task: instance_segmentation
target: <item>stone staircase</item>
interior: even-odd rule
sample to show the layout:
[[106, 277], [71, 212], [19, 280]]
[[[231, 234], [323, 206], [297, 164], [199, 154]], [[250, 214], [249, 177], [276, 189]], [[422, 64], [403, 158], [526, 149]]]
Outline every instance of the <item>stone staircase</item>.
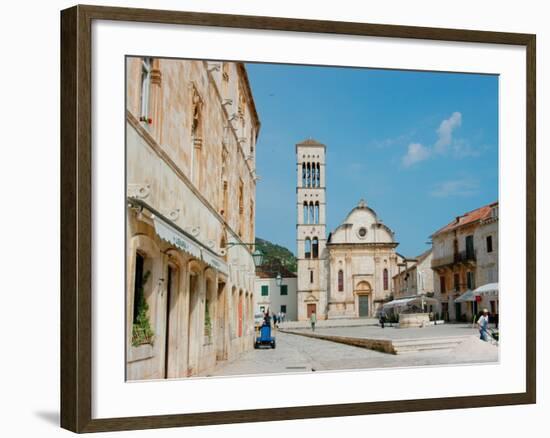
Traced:
[[414, 339], [390, 339], [386, 338], [338, 336], [330, 334], [323, 334], [302, 330], [298, 330], [280, 329], [281, 332], [335, 342], [378, 351], [391, 354], [402, 354], [432, 351], [448, 352], [453, 350], [461, 343], [472, 338], [472, 335], [439, 337], [429, 337]]
[[392, 347], [394, 351], [394, 354], [403, 354], [420, 352], [425, 351], [433, 351], [435, 350], [445, 352], [451, 351], [457, 347], [458, 345], [471, 337], [471, 335], [466, 336], [429, 338], [411, 339], [401, 339], [403, 340], [396, 339], [392, 340]]

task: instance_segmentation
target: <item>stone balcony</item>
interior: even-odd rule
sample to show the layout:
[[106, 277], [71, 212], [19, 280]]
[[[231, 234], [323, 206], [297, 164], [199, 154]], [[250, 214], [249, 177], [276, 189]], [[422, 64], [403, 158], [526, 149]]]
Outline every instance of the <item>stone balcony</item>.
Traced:
[[462, 251], [442, 257], [432, 259], [431, 267], [434, 269], [449, 267], [453, 265], [464, 264], [471, 265], [475, 265], [476, 261], [476, 250], [472, 251]]

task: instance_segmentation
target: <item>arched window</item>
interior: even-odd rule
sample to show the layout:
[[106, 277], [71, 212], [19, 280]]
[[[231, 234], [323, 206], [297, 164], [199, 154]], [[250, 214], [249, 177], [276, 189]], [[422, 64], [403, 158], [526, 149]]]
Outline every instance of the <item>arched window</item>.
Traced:
[[311, 258], [311, 241], [309, 237], [305, 239], [305, 258]]
[[320, 187], [320, 163], [317, 163], [317, 187]]
[[302, 187], [306, 187], [306, 165], [304, 162], [302, 165]]
[[316, 237], [314, 237], [312, 241], [312, 258], [318, 258], [319, 249], [319, 245], [318, 238]]
[[319, 224], [320, 221], [319, 216], [319, 201], [315, 202], [314, 215], [314, 222], [315, 224]]
[[314, 182], [313, 186], [315, 187], [319, 187], [318, 181], [319, 181], [318, 163], [313, 163], [314, 173]]
[[388, 270], [385, 268], [383, 271], [383, 288], [384, 290], [388, 290]]
[[343, 292], [344, 290], [344, 286], [343, 271], [341, 268], [338, 272], [338, 290], [339, 292]]
[[304, 201], [303, 206], [303, 222], [304, 224], [308, 224], [309, 216], [309, 210], [308, 205], [306, 201]]
[[309, 207], [309, 222], [310, 224], [314, 224], [315, 223], [314, 210], [314, 206], [313, 202], [310, 202]]
[[307, 163], [306, 166], [306, 187], [310, 187], [311, 183], [311, 168], [310, 163]]
[[150, 98], [151, 73], [152, 67], [152, 58], [147, 57], [142, 59], [141, 87], [141, 112], [140, 121], [148, 122], [150, 115], [150, 110], [149, 106]]

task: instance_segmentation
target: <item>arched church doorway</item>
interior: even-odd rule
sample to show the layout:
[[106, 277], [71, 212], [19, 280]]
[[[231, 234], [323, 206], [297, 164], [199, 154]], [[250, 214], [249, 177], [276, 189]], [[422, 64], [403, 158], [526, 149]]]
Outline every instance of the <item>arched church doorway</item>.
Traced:
[[314, 303], [311, 303], [307, 304], [307, 318], [309, 319], [313, 313], [316, 313], [316, 304]]
[[360, 281], [357, 285], [355, 289], [355, 293], [357, 297], [357, 312], [359, 317], [370, 317], [371, 305], [370, 301], [372, 289], [370, 285], [367, 281]]

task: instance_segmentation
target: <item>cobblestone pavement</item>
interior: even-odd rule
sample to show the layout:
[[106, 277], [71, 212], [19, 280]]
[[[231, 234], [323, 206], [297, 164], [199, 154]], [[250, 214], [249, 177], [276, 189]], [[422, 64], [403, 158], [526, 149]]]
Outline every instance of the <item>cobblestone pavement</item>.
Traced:
[[436, 351], [413, 353], [402, 355], [393, 355], [357, 347], [275, 331], [277, 342], [277, 349], [265, 349], [251, 350], [232, 362], [218, 364], [216, 368], [205, 375], [212, 376], [310, 372], [314, 371], [398, 367], [498, 362], [498, 348], [492, 344], [481, 341], [474, 336], [462, 343], [452, 352], [444, 352]]

